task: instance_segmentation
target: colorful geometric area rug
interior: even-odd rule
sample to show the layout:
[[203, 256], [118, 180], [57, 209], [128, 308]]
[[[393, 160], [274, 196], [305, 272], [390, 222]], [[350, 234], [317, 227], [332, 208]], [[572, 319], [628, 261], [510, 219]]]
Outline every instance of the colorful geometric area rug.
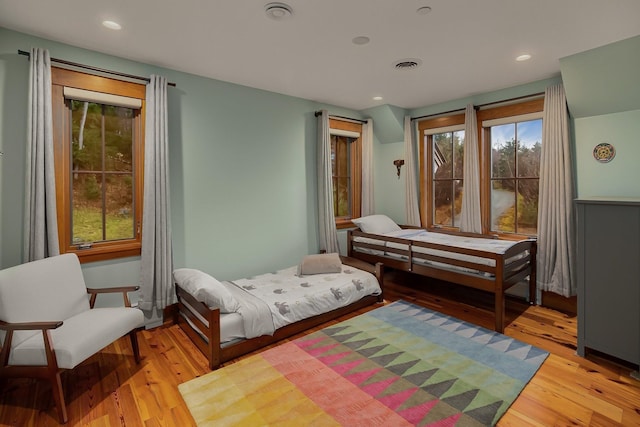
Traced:
[[180, 385], [179, 389], [191, 413], [199, 426], [256, 426], [279, 425], [306, 426], [476, 426], [495, 425], [539, 368], [548, 355], [545, 351], [501, 334], [403, 301], [398, 301], [250, 357]]

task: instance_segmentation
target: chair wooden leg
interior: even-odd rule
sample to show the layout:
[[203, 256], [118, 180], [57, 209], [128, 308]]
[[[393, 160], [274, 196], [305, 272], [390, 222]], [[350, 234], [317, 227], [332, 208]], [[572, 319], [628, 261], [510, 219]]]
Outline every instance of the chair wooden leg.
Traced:
[[137, 329], [133, 329], [129, 334], [134, 355], [136, 363], [139, 364], [141, 360], [137, 336]]
[[68, 422], [68, 418], [62, 385], [61, 381], [60, 372], [56, 372], [50, 379], [52, 390], [53, 396], [56, 406], [58, 415], [61, 423], [64, 424]]

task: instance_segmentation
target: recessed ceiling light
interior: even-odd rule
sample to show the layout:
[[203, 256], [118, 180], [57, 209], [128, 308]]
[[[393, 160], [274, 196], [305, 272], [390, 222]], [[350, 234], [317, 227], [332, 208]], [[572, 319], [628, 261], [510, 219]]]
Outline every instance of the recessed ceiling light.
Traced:
[[102, 22], [102, 25], [109, 29], [114, 30], [119, 30], [122, 28], [121, 25], [114, 21], [108, 20], [106, 20]]
[[292, 16], [293, 12], [292, 7], [284, 3], [276, 2], [268, 3], [265, 7], [265, 11], [268, 17], [275, 20], [283, 20], [288, 18]]
[[516, 61], [520, 62], [529, 60], [530, 58], [531, 60], [531, 55], [529, 54], [523, 54], [516, 57]]
[[420, 15], [425, 15], [431, 12], [432, 10], [432, 8], [428, 6], [424, 6], [419, 8], [415, 12]]
[[364, 45], [369, 43], [370, 41], [369, 37], [363, 36], [358, 36], [352, 39], [352, 43], [358, 45]]
[[381, 96], [374, 96], [373, 99], [375, 101], [379, 101], [383, 100], [383, 97]]

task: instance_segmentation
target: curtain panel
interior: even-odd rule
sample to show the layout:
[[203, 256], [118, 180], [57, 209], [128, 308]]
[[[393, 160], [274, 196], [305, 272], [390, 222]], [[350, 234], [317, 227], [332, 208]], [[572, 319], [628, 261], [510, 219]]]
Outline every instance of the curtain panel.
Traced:
[[468, 104], [465, 111], [465, 130], [463, 174], [463, 190], [460, 223], [460, 230], [465, 232], [482, 233], [480, 198], [480, 174], [479, 167], [480, 163], [478, 143], [476, 110], [473, 104]]
[[167, 112], [167, 81], [165, 77], [152, 75], [146, 90], [144, 189], [141, 266], [141, 283], [139, 307], [144, 310], [161, 309], [175, 302], [172, 275], [173, 270], [169, 183], [169, 166]]
[[28, 126], [26, 152], [25, 200], [24, 243], [23, 261], [28, 262], [59, 254], [55, 178], [55, 170], [53, 142], [52, 99], [51, 78], [51, 61], [48, 49], [32, 48], [30, 54], [28, 113]]
[[318, 117], [317, 126], [318, 133], [317, 144], [317, 174], [318, 196], [318, 215], [319, 237], [319, 249], [328, 253], [339, 253], [339, 249], [333, 204], [332, 162], [331, 161], [331, 143], [328, 112], [323, 109]]
[[361, 216], [367, 216], [375, 213], [374, 186], [374, 177], [373, 172], [374, 168], [373, 163], [373, 119], [368, 119], [362, 126], [362, 189], [361, 212]]
[[406, 173], [405, 174], [405, 200], [406, 224], [413, 226], [420, 226], [421, 222], [419, 206], [419, 200], [417, 170], [418, 166], [416, 150], [416, 138], [415, 140], [411, 118], [405, 115], [404, 122], [404, 146]]
[[569, 134], [569, 122], [565, 94], [562, 84], [545, 89], [543, 125], [539, 191], [537, 276], [539, 289], [554, 292], [568, 297], [576, 294], [577, 290], [574, 253], [575, 237], [575, 220], [573, 208], [574, 186]]

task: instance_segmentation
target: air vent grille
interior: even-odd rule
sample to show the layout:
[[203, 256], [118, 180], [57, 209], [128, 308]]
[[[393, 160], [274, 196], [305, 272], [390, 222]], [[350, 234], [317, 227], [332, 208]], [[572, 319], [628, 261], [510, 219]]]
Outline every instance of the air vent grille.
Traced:
[[408, 58], [410, 59], [405, 59], [398, 61], [394, 63], [394, 67], [397, 69], [403, 70], [414, 69], [418, 67], [422, 64], [422, 61], [418, 59], [412, 58]]

